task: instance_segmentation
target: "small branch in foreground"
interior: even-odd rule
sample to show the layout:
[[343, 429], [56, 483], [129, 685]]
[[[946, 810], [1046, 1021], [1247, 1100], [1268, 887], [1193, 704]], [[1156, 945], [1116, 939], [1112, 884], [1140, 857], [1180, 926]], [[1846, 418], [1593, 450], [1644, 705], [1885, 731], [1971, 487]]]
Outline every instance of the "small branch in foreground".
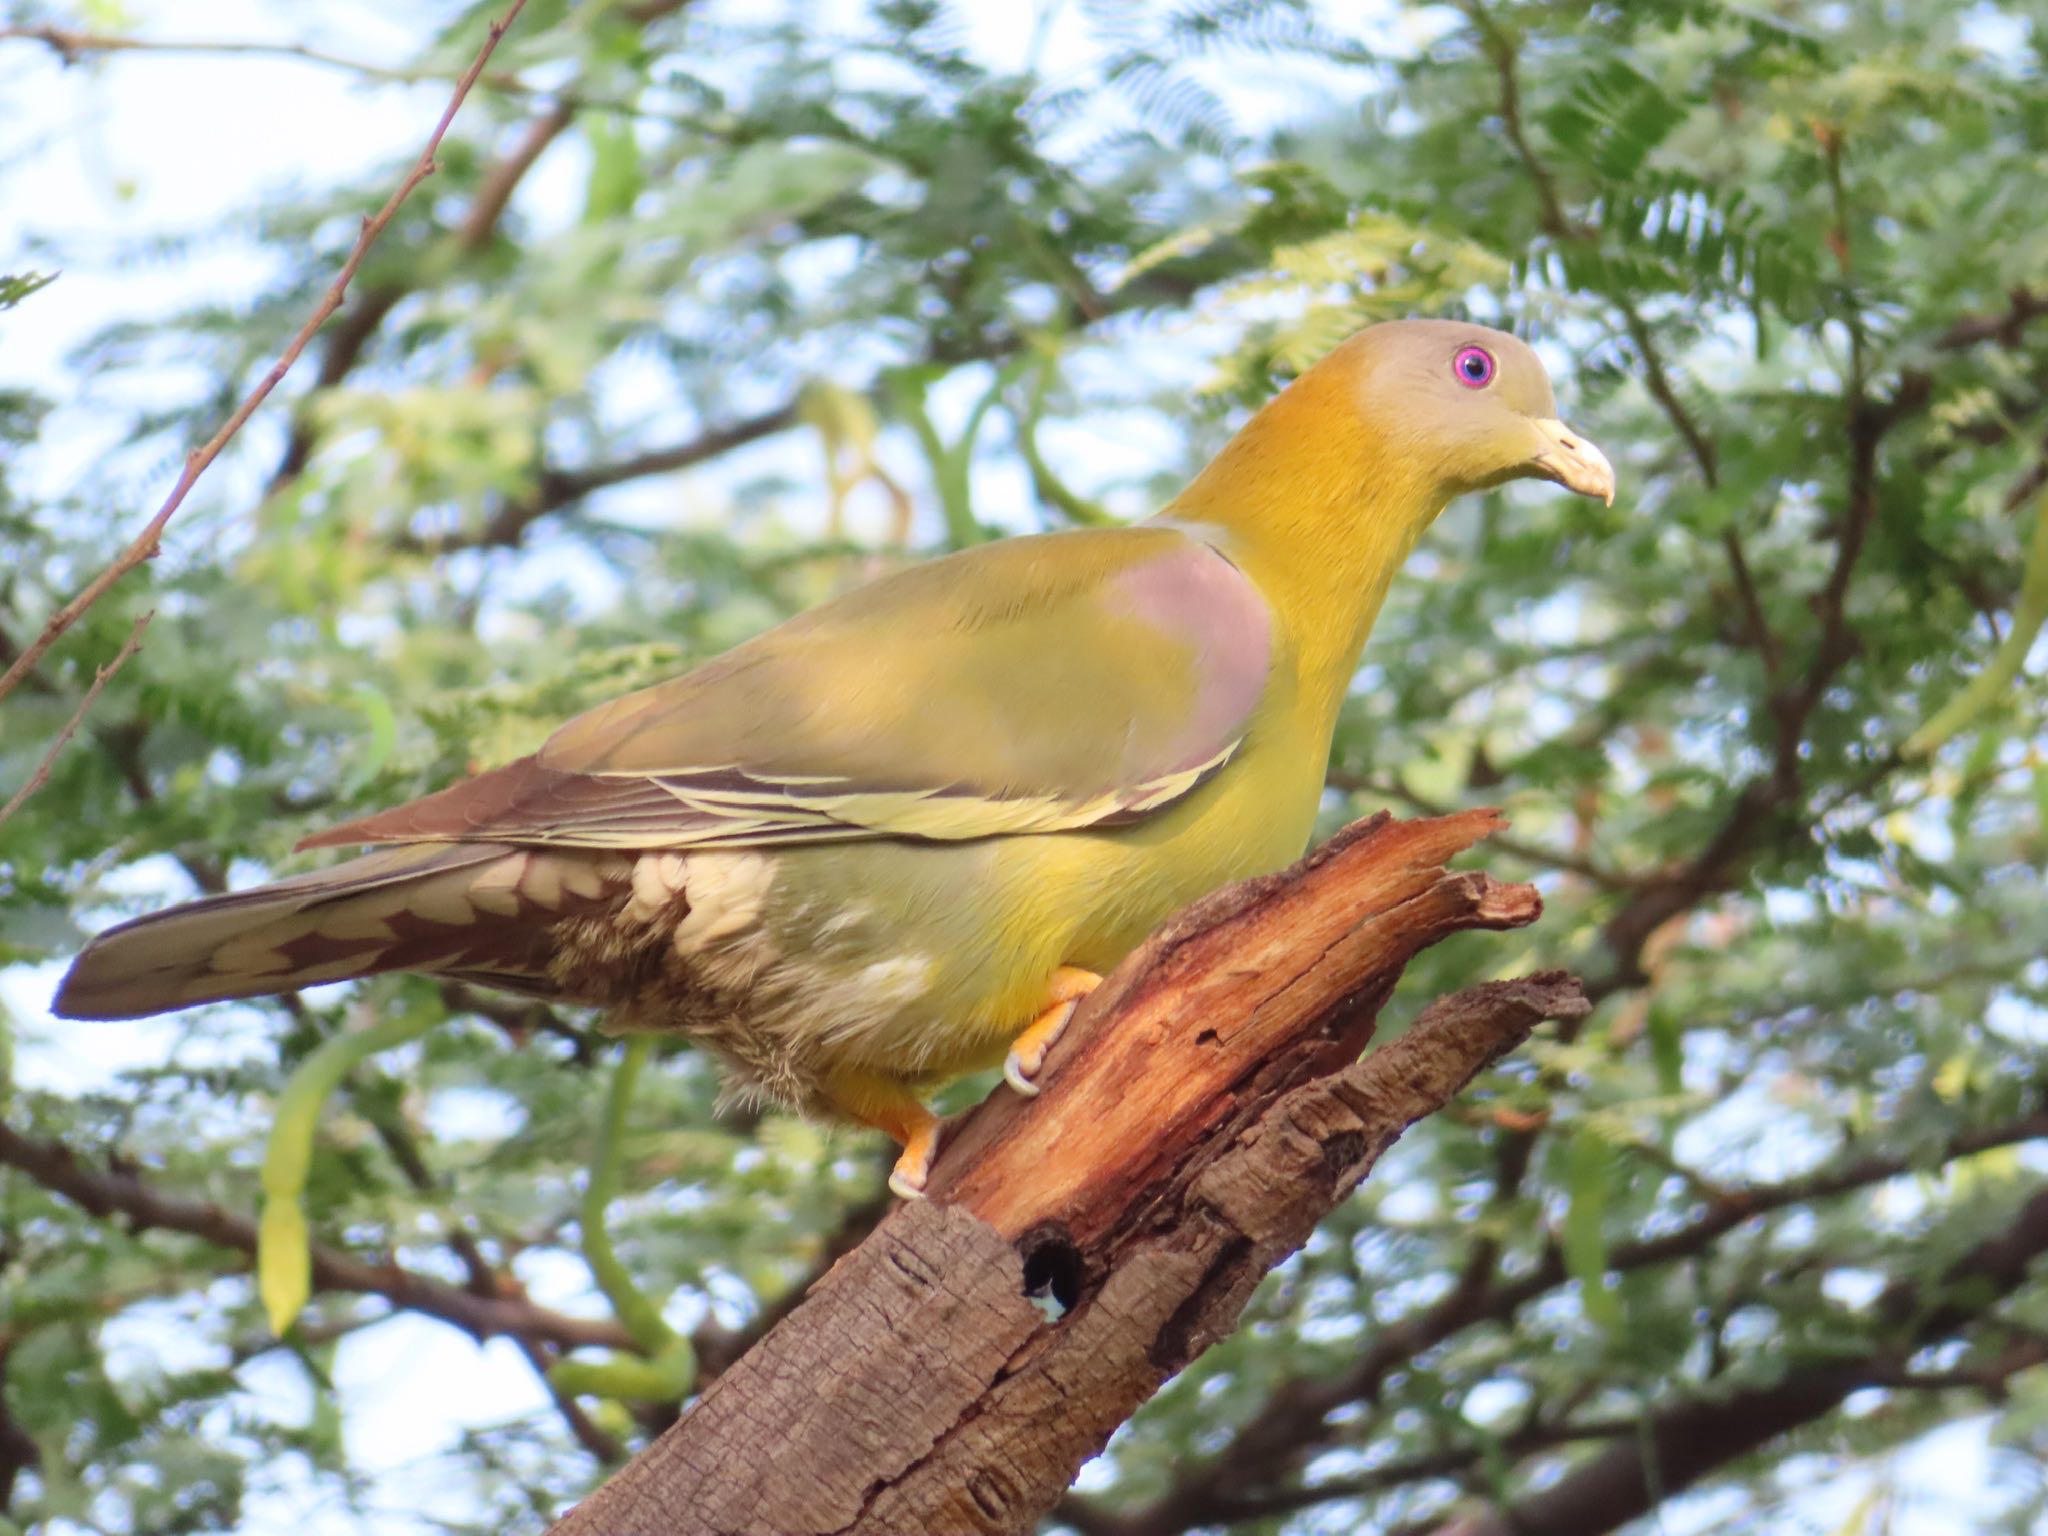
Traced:
[[1684, 404], [1670, 378], [1646, 321], [1633, 303], [1623, 300], [1617, 304], [1643, 367], [1645, 387], [1683, 438], [1708, 488], [1717, 488], [1719, 483], [1717, 447]]
[[573, 95], [565, 94], [529, 122], [511, 151], [492, 164], [479, 183], [470, 207], [453, 238], [458, 251], [472, 252], [482, 248], [496, 230], [511, 199], [539, 157], [574, 121], [576, 105]]
[[1763, 664], [1767, 683], [1776, 687], [1781, 668], [1778, 644], [1765, 616], [1739, 531], [1731, 524], [1722, 530], [1721, 541], [1750, 632]]
[[[1686, 444], [1709, 491], [1719, 486], [1718, 449], [1714, 440], [1692, 415], [1674, 386], [1648, 324], [1635, 304], [1625, 299], [1616, 301], [1626, 328], [1642, 363], [1645, 387]], [[1767, 682], [1775, 691], [1781, 670], [1780, 645], [1767, 621], [1738, 528], [1732, 523], [1721, 531], [1721, 541], [1750, 635], [1763, 664]]]
[[315, 334], [342, 304], [349, 285], [373, 244], [415, 188], [436, 170], [436, 153], [455, 116], [503, 36], [526, 2], [513, 0], [503, 17], [491, 24], [487, 38], [469, 68], [460, 78], [440, 119], [410, 171], [377, 213], [366, 218], [354, 246], [314, 311], [266, 374], [212, 438], [188, 456], [178, 479], [159, 511], [121, 554], [72, 599], [50, 615], [42, 630], [0, 676], [0, 700], [4, 700], [49, 650], [118, 580], [157, 554], [163, 532], [199, 478], [286, 375]]
[[97, 668], [95, 676], [76, 709], [57, 734], [32, 773], [0, 809], [0, 825], [8, 821], [21, 805], [48, 781], [58, 757], [82, 724], [85, 716], [113, 675], [139, 650], [142, 637], [154, 615], [153, 610], [141, 615], [136, 621], [126, 641], [111, 660]]

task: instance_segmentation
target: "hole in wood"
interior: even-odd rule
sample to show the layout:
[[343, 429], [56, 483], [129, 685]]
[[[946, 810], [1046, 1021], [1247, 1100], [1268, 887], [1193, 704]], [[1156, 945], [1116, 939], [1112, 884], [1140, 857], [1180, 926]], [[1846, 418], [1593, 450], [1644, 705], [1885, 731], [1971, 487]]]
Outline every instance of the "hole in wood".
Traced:
[[1064, 1229], [1054, 1225], [1028, 1232], [1018, 1243], [1023, 1260], [1023, 1289], [1025, 1296], [1041, 1309], [1049, 1321], [1057, 1322], [1079, 1302], [1084, 1288], [1085, 1266], [1080, 1252]]

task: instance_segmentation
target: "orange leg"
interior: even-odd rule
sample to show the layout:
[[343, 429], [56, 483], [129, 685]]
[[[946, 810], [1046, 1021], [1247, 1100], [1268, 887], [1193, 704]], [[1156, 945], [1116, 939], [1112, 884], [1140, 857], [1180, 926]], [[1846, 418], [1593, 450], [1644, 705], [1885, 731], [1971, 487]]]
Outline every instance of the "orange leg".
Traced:
[[850, 1119], [884, 1132], [903, 1148], [887, 1182], [891, 1192], [903, 1199], [921, 1199], [938, 1149], [941, 1123], [937, 1116], [900, 1081], [856, 1067], [833, 1072], [821, 1086], [821, 1094], [832, 1107]]
[[1020, 1095], [1035, 1096], [1041, 1091], [1035, 1080], [1049, 1051], [1083, 999], [1101, 983], [1103, 977], [1084, 969], [1063, 965], [1055, 970], [1048, 989], [1048, 1001], [1040, 1013], [1014, 1040], [1005, 1059], [1004, 1080]]

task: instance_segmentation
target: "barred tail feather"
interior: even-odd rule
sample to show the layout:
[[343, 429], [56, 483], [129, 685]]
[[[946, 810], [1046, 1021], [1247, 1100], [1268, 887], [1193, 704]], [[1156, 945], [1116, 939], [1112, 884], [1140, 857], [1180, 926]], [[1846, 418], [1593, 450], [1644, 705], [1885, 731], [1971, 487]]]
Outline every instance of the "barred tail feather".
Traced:
[[341, 865], [240, 892], [213, 897], [127, 922], [101, 933], [81, 952], [62, 983], [53, 1006], [58, 1015], [78, 1019], [134, 1018], [204, 1003], [279, 993], [304, 986], [397, 970], [495, 973], [545, 986], [551, 920], [614, 893], [620, 874], [576, 855], [532, 853], [497, 843], [385, 848]]

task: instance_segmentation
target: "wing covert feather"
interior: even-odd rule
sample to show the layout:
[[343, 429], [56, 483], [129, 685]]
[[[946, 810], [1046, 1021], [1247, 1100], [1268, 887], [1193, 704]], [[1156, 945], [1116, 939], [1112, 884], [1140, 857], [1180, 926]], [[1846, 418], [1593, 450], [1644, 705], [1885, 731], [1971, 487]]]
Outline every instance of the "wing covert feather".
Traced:
[[1273, 650], [1272, 615], [1257, 588], [1210, 545], [1176, 527], [1155, 525], [1010, 539], [909, 568], [812, 609], [683, 676], [614, 700], [566, 723], [534, 755], [411, 803], [309, 838], [306, 844], [483, 839], [594, 847], [707, 847], [886, 835], [940, 840], [1128, 823], [1173, 802], [1229, 760], [1265, 688]]

